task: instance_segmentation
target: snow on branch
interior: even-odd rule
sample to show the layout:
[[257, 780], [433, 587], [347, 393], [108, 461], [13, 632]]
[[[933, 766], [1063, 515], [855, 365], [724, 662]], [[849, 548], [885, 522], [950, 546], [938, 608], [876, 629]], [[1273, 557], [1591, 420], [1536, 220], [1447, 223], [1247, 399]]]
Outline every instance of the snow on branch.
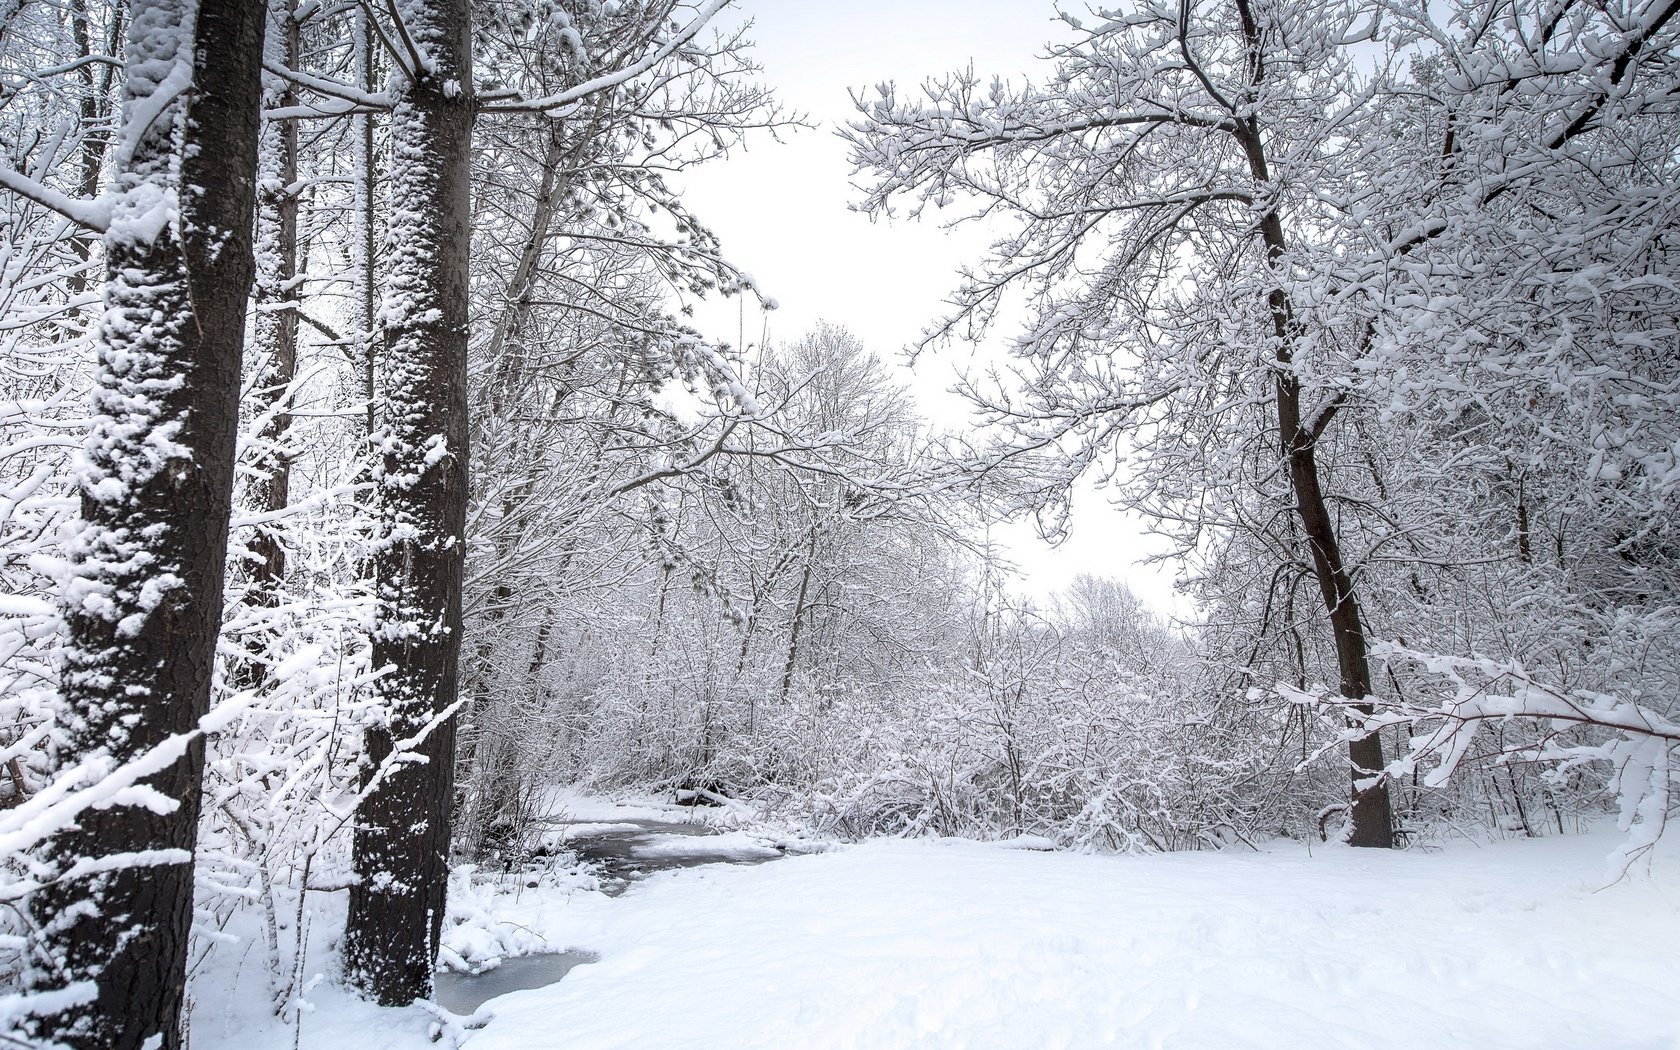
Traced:
[[[180, 758], [195, 739], [229, 724], [256, 696], [248, 693], [243, 702], [228, 702], [205, 715], [193, 731], [173, 735], [140, 756], [112, 768], [106, 756], [89, 756], [68, 769], [34, 796], [0, 816], [0, 855], [23, 853], [61, 829], [74, 825], [78, 816], [88, 809], [121, 805], [145, 807], [159, 813], [171, 810], [180, 803], [139, 782], [164, 771]], [[33, 880], [0, 884], [0, 901], [16, 900], [41, 887]], [[162, 851], [171, 855], [123, 855], [138, 864], [184, 863], [191, 859], [178, 851]], [[85, 873], [81, 868], [57, 877]]]
[[49, 209], [92, 231], [106, 233], [111, 221], [111, 205], [108, 199], [85, 200], [68, 196], [20, 173], [6, 165], [0, 164], [0, 186], [20, 196]]
[[[1626, 864], [1646, 853], [1661, 835], [1680, 788], [1680, 722], [1650, 706], [1599, 691], [1560, 688], [1540, 680], [1518, 662], [1420, 652], [1392, 642], [1376, 642], [1371, 655], [1392, 665], [1406, 663], [1451, 689], [1451, 699], [1414, 701], [1376, 697], [1352, 699], [1280, 683], [1273, 688], [1280, 697], [1304, 707], [1340, 709], [1348, 725], [1337, 738], [1319, 748], [1303, 766], [1347, 743], [1383, 729], [1406, 728], [1410, 733], [1403, 753], [1381, 770], [1381, 778], [1400, 779], [1428, 766], [1422, 782], [1430, 788], [1444, 787], [1469, 755], [1482, 727], [1489, 723], [1527, 722], [1539, 731], [1531, 743], [1501, 747], [1495, 762], [1530, 761], [1551, 764], [1554, 778], [1586, 763], [1607, 763], [1612, 770], [1609, 787], [1621, 806], [1617, 825], [1627, 836], [1616, 855]], [[1565, 737], [1566, 732], [1600, 730], [1577, 737]]]
[[[353, 109], [331, 111], [331, 115], [338, 115], [345, 112], [371, 110], [381, 111], [390, 109], [394, 102], [388, 92], [370, 93], [334, 79], [320, 77], [290, 68], [273, 61], [264, 61], [264, 69], [269, 73], [320, 94], [351, 105]], [[272, 118], [279, 114], [290, 115], [291, 110], [271, 110], [268, 115]], [[312, 112], [323, 112], [312, 107]]]
[[629, 66], [599, 76], [561, 92], [539, 99], [494, 104], [482, 107], [488, 112], [541, 112], [554, 113], [597, 93], [614, 89], [639, 77], [664, 61], [695, 37], [708, 23], [734, 0], [713, 0], [688, 23], [663, 45]]

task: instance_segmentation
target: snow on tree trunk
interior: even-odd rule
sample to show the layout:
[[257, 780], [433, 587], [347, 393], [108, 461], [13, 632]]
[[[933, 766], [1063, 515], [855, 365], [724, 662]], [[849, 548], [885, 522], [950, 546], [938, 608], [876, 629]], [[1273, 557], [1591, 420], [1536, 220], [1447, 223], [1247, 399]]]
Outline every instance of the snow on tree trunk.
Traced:
[[389, 267], [383, 312], [387, 389], [378, 492], [382, 538], [376, 554], [377, 599], [373, 662], [386, 672], [377, 687], [380, 720], [365, 729], [364, 800], [358, 813], [345, 952], [346, 979], [363, 995], [385, 1005], [404, 1004], [430, 993], [444, 906], [453, 786], [454, 710], [458, 689], [467, 467], [466, 386], [471, 105], [468, 40], [469, 10], [466, 0], [433, 0], [396, 5], [422, 63], [398, 89], [393, 111]]
[[[69, 635], [62, 687], [62, 745], [69, 755], [116, 767], [194, 730], [208, 707], [222, 591], [232, 484], [242, 341], [253, 268], [251, 238], [263, 15], [260, 5], [219, 0], [134, 0], [125, 60], [127, 73], [112, 219], [105, 241], [108, 270], [91, 435], [81, 467], [82, 522], [72, 541], [64, 598]], [[48, 841], [42, 857], [59, 875], [29, 901], [52, 965], [31, 975], [31, 988], [52, 1011], [35, 1019], [36, 1033], [87, 1050], [177, 1046], [193, 900], [192, 859], [197, 830], [204, 745], [200, 739], [112, 806], [87, 810]]]
[[[298, 246], [298, 199], [293, 189], [298, 177], [298, 133], [296, 120], [270, 121], [263, 129], [259, 150], [258, 201], [255, 250], [257, 265], [252, 355], [257, 373], [251, 412], [260, 419], [248, 502], [257, 515], [284, 510], [290, 499], [290, 458], [283, 446], [289, 429], [287, 403], [297, 364], [298, 313], [295, 307]], [[259, 608], [277, 605], [287, 563], [286, 550], [271, 527], [259, 527], [248, 544], [252, 561], [246, 602]], [[298, 29], [291, 0], [278, 0], [269, 7], [268, 58], [288, 69], [296, 64]], [[297, 105], [299, 95], [289, 81], [269, 73], [264, 84], [264, 108], [282, 108]], [[257, 686], [266, 674], [260, 653], [240, 667], [241, 686]]]
[[[376, 395], [379, 341], [377, 330], [378, 298], [378, 185], [379, 177], [374, 114], [370, 112], [356, 116], [356, 229], [351, 248], [351, 266], [356, 284], [360, 343], [356, 369], [364, 401], [364, 436], [371, 438], [377, 428]], [[374, 24], [365, 10], [358, 9], [356, 17], [356, 61], [359, 84], [370, 94], [376, 90], [379, 70], [374, 49]]]

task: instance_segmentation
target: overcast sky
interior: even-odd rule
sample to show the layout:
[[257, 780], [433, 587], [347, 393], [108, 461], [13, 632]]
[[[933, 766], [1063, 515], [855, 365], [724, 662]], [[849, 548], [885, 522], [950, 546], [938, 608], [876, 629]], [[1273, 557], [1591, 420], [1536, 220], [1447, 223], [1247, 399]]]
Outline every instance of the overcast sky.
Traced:
[[[853, 112], [848, 89], [863, 90], [888, 79], [909, 87], [932, 75], [973, 65], [977, 72], [1018, 78], [1042, 66], [1035, 57], [1058, 32], [1049, 0], [852, 0], [840, 3], [740, 0], [733, 19], [752, 18], [755, 57], [782, 103], [818, 127], [791, 133], [780, 144], [763, 135], [742, 152], [694, 171], [682, 180], [691, 208], [721, 236], [727, 256], [749, 271], [780, 308], [767, 315], [738, 299], [699, 305], [695, 323], [709, 335], [736, 345], [757, 344], [767, 328], [771, 344], [795, 341], [821, 319], [844, 325], [884, 358], [896, 362], [925, 326], [939, 315], [961, 262], [977, 262], [988, 240], [984, 229], [946, 230], [931, 222], [874, 222], [847, 209], [853, 192], [846, 148], [833, 131]], [[1185, 607], [1171, 595], [1171, 569], [1135, 566], [1136, 558], [1161, 548], [1092, 492], [1076, 506], [1072, 537], [1057, 549], [1044, 545], [1026, 525], [996, 531], [1025, 573], [1019, 589], [1042, 598], [1062, 588], [1080, 571], [1120, 577], [1162, 612]], [[900, 370], [926, 415], [940, 426], [960, 427], [967, 410], [946, 388], [971, 357], [968, 348], [957, 346], [921, 358], [913, 371]]]

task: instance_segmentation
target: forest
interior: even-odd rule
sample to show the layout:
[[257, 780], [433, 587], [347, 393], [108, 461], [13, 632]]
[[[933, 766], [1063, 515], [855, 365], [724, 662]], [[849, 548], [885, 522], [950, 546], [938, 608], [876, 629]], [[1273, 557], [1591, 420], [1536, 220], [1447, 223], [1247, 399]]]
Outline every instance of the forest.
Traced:
[[[0, 1046], [91, 1049], [463, 1046], [1626, 1046], [1679, 1038], [1671, 981], [1678, 859], [1662, 836], [1680, 789], [1680, 0], [1142, 0], [1042, 6], [1046, 42], [1029, 70], [922, 69], [922, 81], [857, 88], [838, 127], [791, 110], [759, 63], [753, 18], [801, 17], [777, 5], [709, 0], [0, 0]], [[1511, 989], [1570, 972], [1582, 1011], [1540, 1037], [1462, 1027], [1393, 1044], [1295, 1018], [1271, 1027], [1143, 1030], [1076, 981], [1045, 1002], [1095, 1028], [981, 1028], [988, 990], [940, 990], [965, 1006], [828, 1028], [725, 965], [627, 999], [635, 923], [732, 907], [722, 888], [798, 879], [869, 914], [874, 863], [987, 897], [1045, 876], [1068, 901], [1124, 872], [1186, 952], [1275, 941], [1251, 966], [1282, 972], [1300, 896], [1387, 901], [1368, 931], [1354, 910], [1331, 923], [1350, 1009], [1428, 979], [1383, 968], [1385, 936], [1473, 891], [1541, 914], [1511, 930], [1585, 929]], [[773, 318], [776, 274], [751, 275], [683, 190], [689, 173], [800, 135], [839, 136], [857, 210], [874, 221], [986, 232], [911, 346], [869, 345], [846, 322], [872, 306], [836, 300], [810, 329], [756, 342], [703, 331], [694, 304], [729, 299]], [[1119, 507], [1158, 538], [1182, 600], [1169, 612], [1100, 566], [1048, 598], [1028, 593], [995, 527], [1024, 522], [1052, 542], [1081, 527], [1075, 498]], [[644, 876], [624, 897], [580, 841], [652, 818], [700, 822], [742, 864]], [[566, 947], [590, 953], [565, 992], [584, 1005], [451, 1009], [438, 976]], [[963, 419], [932, 418], [904, 377], [930, 358], [961, 361]], [[1250, 925], [1211, 932], [1164, 904], [1195, 885], [1210, 909], [1248, 879]], [[974, 951], [952, 928], [858, 942], [850, 952]], [[712, 976], [765, 1004], [769, 1036], [704, 999]], [[665, 1017], [690, 997], [692, 1030], [589, 1029], [593, 1015]], [[1086, 913], [1042, 921], [1067, 938], [1108, 906], [1094, 889]], [[808, 962], [810, 1005], [850, 979]], [[855, 978], [860, 1002], [890, 994], [891, 968]], [[1579, 862], [1598, 897], [1541, 872]], [[1080, 953], [1030, 936], [1022, 958]], [[828, 928], [800, 911], [769, 930]]]

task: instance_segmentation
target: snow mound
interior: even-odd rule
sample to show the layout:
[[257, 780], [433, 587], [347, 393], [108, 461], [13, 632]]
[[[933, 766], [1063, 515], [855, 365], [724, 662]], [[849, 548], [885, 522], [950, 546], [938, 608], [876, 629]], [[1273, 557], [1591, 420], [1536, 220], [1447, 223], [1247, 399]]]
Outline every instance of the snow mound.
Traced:
[[781, 857], [781, 851], [744, 832], [699, 836], [664, 836], [633, 844], [635, 855], [645, 858], [678, 857], [715, 857], [721, 860], [763, 860]]
[[1053, 840], [1042, 836], [1028, 835], [1020, 835], [1014, 837], [993, 842], [994, 848], [1045, 852], [1053, 852], [1059, 848]]

